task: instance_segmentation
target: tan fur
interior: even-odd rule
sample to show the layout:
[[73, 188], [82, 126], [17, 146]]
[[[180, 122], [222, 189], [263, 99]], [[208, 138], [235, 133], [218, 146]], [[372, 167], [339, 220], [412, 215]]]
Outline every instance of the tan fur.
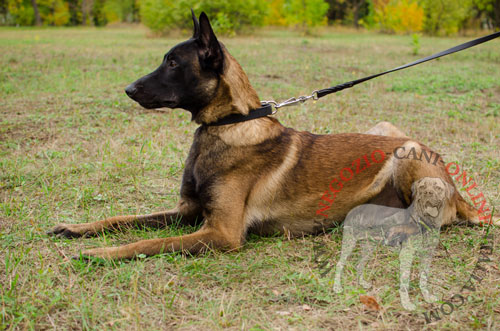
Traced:
[[[255, 120], [217, 127], [200, 126], [197, 130], [185, 165], [179, 203], [175, 209], [161, 213], [139, 216], [122, 216], [87, 224], [60, 224], [51, 233], [69, 236], [89, 235], [126, 225], [138, 224], [151, 225], [170, 225], [176, 220], [186, 223], [204, 220], [202, 228], [193, 234], [176, 237], [141, 241], [130, 245], [84, 251], [83, 255], [110, 258], [131, 258], [141, 254], [152, 255], [164, 252], [181, 250], [195, 253], [210, 248], [233, 250], [243, 245], [247, 230], [262, 233], [282, 232], [289, 236], [316, 233], [341, 222], [352, 208], [371, 201], [377, 201], [383, 204], [411, 203], [413, 183], [424, 177], [435, 177], [454, 185], [441, 160], [435, 165], [426, 162], [396, 158], [391, 154], [396, 147], [403, 146], [429, 151], [427, 147], [408, 139], [402, 132], [391, 125], [383, 124], [370, 131], [390, 135], [386, 136], [365, 134], [314, 135], [307, 132], [300, 132], [284, 127], [274, 118], [263, 118]], [[224, 73], [220, 79], [213, 101], [194, 118], [197, 123], [209, 123], [232, 113], [248, 114], [249, 110], [260, 106], [259, 98], [237, 61], [224, 49], [225, 58]], [[371, 164], [344, 183], [327, 212], [326, 219], [317, 215], [318, 205], [331, 184], [343, 169], [355, 166], [355, 161], [365, 155], [369, 155], [375, 150], [383, 151], [387, 157], [381, 162]], [[477, 212], [471, 207], [466, 211], [460, 195], [456, 191], [446, 209], [445, 223], [452, 223], [456, 218], [456, 210], [470, 218], [477, 218]]]
[[409, 138], [400, 130], [389, 122], [381, 122], [376, 125], [367, 131], [365, 132], [368, 134], [377, 135], [381, 135], [394, 137], [398, 137]]
[[237, 147], [255, 145], [260, 143], [267, 139], [276, 137], [282, 132], [281, 128], [276, 126], [273, 120], [267, 116], [262, 118], [259, 118], [252, 121], [243, 122], [221, 126], [214, 126], [209, 128], [208, 132], [211, 134], [217, 135], [223, 142], [229, 145]]
[[238, 62], [227, 51], [224, 46], [223, 49], [225, 59], [224, 74], [221, 78], [219, 84], [215, 97], [211, 103], [201, 111], [195, 119], [196, 123], [200, 124], [213, 122], [220, 118], [224, 117], [230, 114], [237, 113], [247, 115], [250, 110], [260, 107], [260, 100], [256, 92], [250, 83], [246, 75]]

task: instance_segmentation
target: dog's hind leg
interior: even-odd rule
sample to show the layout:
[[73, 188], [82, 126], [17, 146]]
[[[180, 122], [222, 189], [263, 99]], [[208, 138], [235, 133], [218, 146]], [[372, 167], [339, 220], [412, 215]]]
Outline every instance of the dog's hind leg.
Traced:
[[341, 283], [342, 279], [343, 269], [349, 256], [350, 256], [356, 246], [357, 240], [354, 235], [352, 227], [348, 226], [344, 226], [342, 246], [341, 253], [339, 260], [336, 267], [334, 282], [334, 290], [337, 294], [342, 292], [342, 285]]
[[84, 236], [91, 236], [106, 230], [119, 230], [133, 226], [164, 227], [175, 223], [192, 224], [196, 222], [198, 217], [201, 223], [200, 207], [194, 202], [187, 202], [189, 200], [181, 199], [176, 208], [167, 211], [144, 215], [131, 215], [117, 216], [90, 223], [74, 224], [69, 224], [63, 223], [58, 225], [48, 232], [49, 235], [56, 235], [70, 238]]
[[423, 296], [425, 301], [429, 303], [435, 302], [439, 299], [435, 295], [431, 294], [428, 288], [428, 276], [434, 252], [439, 242], [439, 236], [440, 232], [438, 228], [437, 230], [431, 230], [423, 236], [426, 236], [420, 240], [422, 240], [422, 245], [420, 245], [420, 252], [418, 252], [421, 257], [419, 281], [419, 285]]
[[404, 133], [395, 126], [392, 124], [388, 122], [380, 122], [373, 127], [366, 131], [365, 134], [380, 135], [384, 136], [397, 137], [408, 138]]
[[376, 245], [373, 243], [371, 238], [368, 238], [363, 241], [361, 248], [361, 258], [356, 268], [357, 275], [358, 279], [358, 282], [363, 288], [368, 289], [372, 287], [371, 283], [365, 280], [364, 275], [364, 270], [367, 263], [371, 257], [373, 252], [375, 249]]
[[400, 287], [399, 291], [400, 295], [401, 303], [404, 308], [411, 311], [416, 309], [416, 307], [410, 300], [408, 292], [409, 288], [411, 270], [411, 266], [414, 258], [415, 250], [414, 244], [411, 239], [403, 243], [400, 253], [399, 257], [400, 261]]

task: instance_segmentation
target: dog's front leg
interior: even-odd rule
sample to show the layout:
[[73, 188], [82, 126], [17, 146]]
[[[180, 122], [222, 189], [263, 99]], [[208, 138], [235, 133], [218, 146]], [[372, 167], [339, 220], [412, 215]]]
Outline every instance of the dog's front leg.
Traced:
[[144, 215], [132, 215], [116, 216], [95, 222], [78, 224], [69, 224], [63, 223], [58, 225], [48, 232], [49, 235], [56, 235], [70, 238], [95, 235], [106, 230], [119, 230], [133, 226], [140, 226], [163, 227], [178, 222], [184, 224], [190, 224], [195, 222], [197, 218], [201, 218], [199, 205], [195, 202], [187, 199], [181, 199], [176, 208], [167, 211]]
[[356, 268], [356, 271], [358, 279], [358, 283], [365, 289], [371, 289], [372, 284], [366, 280], [365, 281], [364, 274], [364, 270], [367, 263], [371, 257], [376, 247], [376, 245], [372, 238], [366, 238], [363, 243], [361, 247], [361, 258]]
[[87, 256], [100, 257], [110, 259], [128, 259], [143, 255], [150, 256], [163, 253], [180, 251], [195, 254], [208, 249], [231, 250], [238, 249], [242, 245], [245, 231], [244, 220], [244, 203], [245, 192], [242, 190], [237, 190], [228, 183], [225, 185], [219, 185], [211, 195], [218, 198], [210, 202], [204, 211], [205, 220], [201, 229], [191, 234], [176, 237], [146, 240], [118, 247], [99, 248], [81, 252], [83, 256]]
[[333, 290], [334, 288], [335, 293], [339, 294], [343, 291], [342, 282], [342, 276], [344, 267], [346, 264], [347, 260], [352, 253], [357, 244], [357, 240], [354, 235], [354, 231], [352, 227], [344, 225], [344, 229], [342, 243], [342, 247], [340, 257], [338, 262], [336, 266], [334, 282]]
[[108, 259], [131, 259], [142, 255], [151, 256], [164, 253], [180, 251], [193, 254], [199, 253], [208, 249], [235, 250], [241, 246], [241, 241], [235, 241], [215, 229], [208, 227], [203, 228], [191, 234], [175, 237], [145, 240], [139, 241], [134, 243], [116, 247], [107, 247], [88, 250], [82, 252], [82, 256], [87, 257], [98, 257]]
[[411, 239], [403, 243], [399, 256], [400, 260], [400, 290], [399, 288], [401, 302], [402, 306], [406, 309], [411, 311], [416, 309], [416, 307], [410, 300], [408, 292], [409, 288], [410, 279], [411, 271], [411, 267], [414, 257], [415, 251], [414, 244]]
[[430, 293], [427, 282], [428, 282], [428, 276], [430, 267], [434, 252], [439, 242], [439, 229], [435, 230], [433, 229], [425, 234], [425, 238], [421, 247], [421, 252], [419, 252], [421, 256], [420, 275], [419, 284], [423, 297], [426, 302], [431, 303], [438, 301], [438, 297]]

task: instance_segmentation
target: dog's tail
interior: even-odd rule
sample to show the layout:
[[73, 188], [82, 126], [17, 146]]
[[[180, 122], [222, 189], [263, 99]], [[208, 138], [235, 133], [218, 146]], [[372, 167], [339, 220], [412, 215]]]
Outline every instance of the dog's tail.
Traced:
[[[500, 226], [500, 217], [496, 211], [488, 211], [484, 213], [481, 213], [471, 205], [457, 192], [455, 192], [456, 196], [455, 200], [456, 204], [457, 215], [462, 219], [466, 220], [471, 223], [481, 225], [486, 224], [493, 223], [493, 225]], [[492, 213], [495, 212], [495, 214]]]

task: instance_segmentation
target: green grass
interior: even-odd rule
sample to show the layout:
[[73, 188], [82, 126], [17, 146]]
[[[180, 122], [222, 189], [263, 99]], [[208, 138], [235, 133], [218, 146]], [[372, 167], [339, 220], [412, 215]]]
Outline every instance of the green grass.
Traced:
[[[410, 296], [420, 309], [416, 314], [404, 311], [399, 302], [397, 254], [381, 248], [366, 269], [366, 277], [375, 284], [373, 290], [363, 291], [356, 283], [353, 262], [344, 269], [344, 294], [334, 295], [331, 281], [333, 271], [322, 278], [313, 246], [318, 241], [327, 248], [327, 256], [335, 263], [340, 250], [341, 234], [289, 240], [283, 237], [250, 238], [242, 251], [229, 254], [213, 253], [195, 257], [172, 254], [126, 262], [70, 262], [67, 258], [86, 248], [121, 244], [143, 239], [192, 232], [192, 227], [110, 233], [94, 238], [69, 240], [46, 237], [45, 231], [60, 222], [75, 223], [93, 221], [114, 215], [157, 211], [173, 207], [178, 195], [182, 171], [196, 125], [190, 122], [189, 114], [179, 109], [162, 112], [144, 110], [124, 94], [124, 86], [157, 67], [166, 51], [182, 39], [149, 39], [141, 28], [89, 29], [27, 29], [1, 28], [0, 35], [0, 329], [202, 329], [394, 329], [495, 329], [500, 325], [499, 246], [500, 230], [492, 229], [495, 246], [491, 263], [485, 264], [482, 281], [463, 306], [434, 324], [426, 325], [421, 312], [431, 307], [423, 302], [414, 273]], [[282, 109], [276, 116], [284, 125], [317, 133], [362, 132], [382, 120], [390, 121], [408, 134], [443, 154], [446, 161], [455, 161], [473, 177], [492, 207], [500, 205], [500, 41], [493, 41], [464, 52], [362, 84], [354, 88], [298, 107]], [[267, 30], [252, 36], [222, 39], [245, 70], [262, 99], [284, 99], [391, 68], [461, 43], [470, 38], [421, 38], [419, 56], [414, 56], [411, 36], [393, 36], [330, 30], [315, 39], [280, 30]], [[460, 226], [444, 230], [431, 273], [431, 286], [445, 299], [458, 292], [474, 269], [485, 228]], [[384, 310], [379, 314], [366, 310], [358, 297], [364, 293], [375, 296]]]

